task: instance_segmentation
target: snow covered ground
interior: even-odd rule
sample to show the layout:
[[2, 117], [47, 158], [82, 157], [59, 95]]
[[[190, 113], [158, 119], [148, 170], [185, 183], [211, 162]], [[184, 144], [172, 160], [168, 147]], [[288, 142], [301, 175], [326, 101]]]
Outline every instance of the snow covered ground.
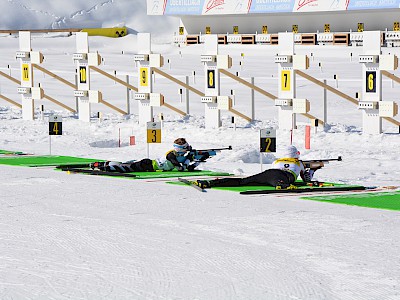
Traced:
[[[352, 299], [400, 299], [400, 266], [398, 258], [400, 223], [398, 212], [301, 200], [298, 196], [246, 196], [231, 192], [212, 190], [202, 194], [189, 187], [171, 185], [159, 180], [132, 180], [68, 174], [48, 168], [25, 168], [0, 165], [0, 299]], [[51, 154], [118, 160], [140, 159], [146, 157], [145, 128], [138, 125], [137, 104], [131, 100], [131, 116], [122, 116], [101, 105], [94, 105], [94, 112], [103, 112], [103, 120], [94, 118], [90, 124], [81, 123], [73, 115], [46, 101], [37, 101], [37, 121], [22, 121], [20, 110], [0, 102], [0, 149], [24, 151], [41, 155], [49, 154], [48, 115], [55, 113], [63, 116], [63, 136], [51, 138]], [[378, 135], [363, 135], [361, 112], [352, 104], [328, 93], [328, 126], [312, 134], [311, 150], [304, 150], [304, 119], [299, 118], [300, 124], [292, 139], [305, 160], [343, 156], [343, 162], [332, 163], [316, 173], [318, 180], [376, 186], [399, 185], [400, 171], [398, 128], [387, 122], [383, 123], [384, 134]], [[277, 126], [277, 111], [272, 101], [256, 93], [256, 121], [250, 124], [236, 117], [236, 126], [230, 124], [232, 114], [223, 112], [223, 127], [215, 130], [204, 129], [204, 108], [197, 96], [190, 94], [190, 116], [184, 118], [165, 108], [155, 109], [155, 116], [164, 113], [162, 144], [150, 145], [150, 156], [154, 158], [166, 152], [176, 137], [186, 137], [194, 149], [232, 146], [234, 151], [226, 151], [209, 160], [202, 168], [245, 176], [259, 172], [259, 129]], [[335, 86], [333, 75], [338, 74], [339, 89], [352, 96], [361, 91], [361, 66], [356, 59], [362, 48], [322, 47], [303, 47], [295, 50], [314, 56], [308, 73]], [[219, 51], [232, 55], [234, 63], [232, 70], [247, 78], [255, 76], [255, 83], [277, 95], [277, 66], [272, 62], [277, 50], [271, 46], [221, 46]], [[188, 75], [193, 86], [203, 91], [204, 81], [201, 62], [202, 45], [180, 48], [159, 41], [172, 40], [171, 34], [156, 38], [153, 51], [163, 54], [167, 63], [163, 70], [181, 79]], [[72, 55], [75, 51], [75, 38], [61, 35], [34, 35], [32, 49], [45, 55], [44, 67], [73, 82], [74, 70]], [[132, 59], [136, 51], [136, 35], [129, 35], [119, 39], [89, 37], [90, 49], [99, 52], [104, 59], [103, 71], [132, 74], [138, 71]], [[3, 35], [0, 39], [0, 70], [18, 78], [19, 73], [15, 53], [18, 49], [18, 38]], [[99, 75], [92, 74], [93, 89], [101, 89], [106, 100], [124, 110], [126, 103], [126, 89]], [[35, 70], [35, 83], [41, 83], [47, 94], [72, 107], [76, 104], [71, 89]], [[235, 109], [249, 116], [250, 90], [222, 76], [222, 93], [229, 95], [235, 89]], [[299, 78], [297, 95], [311, 100], [311, 113], [322, 119], [322, 88]], [[179, 87], [156, 75], [155, 90], [163, 93], [167, 102], [183, 110], [184, 106], [179, 97]], [[0, 77], [0, 93], [19, 102], [15, 84]], [[384, 78], [384, 99], [398, 101], [399, 85]], [[86, 1], [87, 7], [79, 1], [70, 1], [64, 10], [73, 12], [100, 5], [100, 1]], [[134, 20], [150, 30], [159, 28], [143, 15], [137, 14]], [[290, 132], [278, 131], [278, 148], [282, 148], [290, 142]], [[33, 1], [31, 8], [37, 11], [46, 8], [48, 15], [53, 5]], [[28, 1], [8, 1], [3, 8], [17, 14], [16, 5]], [[264, 170], [280, 153], [263, 155]], [[109, 8], [120, 5], [127, 10], [127, 1], [107, 1]], [[117, 25], [118, 15], [110, 9], [109, 25]], [[125, 24], [134, 30], [143, 31], [128, 19]], [[136, 136], [137, 145], [128, 146], [130, 135]], [[41, 121], [39, 107], [44, 104], [46, 117]], [[105, 18], [87, 14], [88, 22]], [[382, 50], [400, 55], [396, 47]], [[238, 64], [245, 53], [242, 70]], [[32, 27], [45, 26], [43, 20]], [[136, 86], [135, 75], [129, 79]]]

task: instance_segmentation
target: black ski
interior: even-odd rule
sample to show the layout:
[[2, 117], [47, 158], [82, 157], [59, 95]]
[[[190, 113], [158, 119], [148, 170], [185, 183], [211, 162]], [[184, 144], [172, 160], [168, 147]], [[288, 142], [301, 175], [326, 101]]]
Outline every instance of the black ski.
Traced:
[[73, 173], [79, 173], [91, 175], [109, 176], [128, 177], [136, 177], [136, 175], [135, 174], [119, 172], [115, 172], [96, 170], [87, 169], [77, 168], [61, 168], [62, 171], [65, 171]]
[[349, 191], [364, 190], [367, 188], [362, 186], [347, 187], [343, 187], [339, 186], [337, 187], [319, 187], [311, 188], [313, 187], [308, 188], [288, 189], [265, 190], [255, 190], [243, 191], [239, 193], [242, 194], [248, 195], [252, 194], [268, 194], [289, 193], [302, 193], [323, 192], [344, 191]]
[[179, 181], [183, 183], [192, 187], [201, 192], [206, 192], [206, 190], [196, 185], [190, 181], [186, 179], [182, 178], [178, 178]]
[[90, 168], [90, 163], [77, 163], [75, 164], [68, 164], [60, 165], [56, 166], [56, 169], [70, 169], [74, 168], [72, 169], [85, 168]]

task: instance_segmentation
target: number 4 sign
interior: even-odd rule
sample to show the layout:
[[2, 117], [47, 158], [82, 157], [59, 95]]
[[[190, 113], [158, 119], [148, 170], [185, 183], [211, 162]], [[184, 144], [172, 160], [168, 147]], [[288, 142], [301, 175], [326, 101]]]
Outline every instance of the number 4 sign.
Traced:
[[54, 135], [62, 135], [62, 116], [52, 115], [50, 116], [49, 117], [49, 143], [50, 155], [52, 154], [51, 147], [51, 136]]
[[53, 115], [51, 116], [49, 116], [49, 135], [62, 135], [62, 118], [61, 116]]

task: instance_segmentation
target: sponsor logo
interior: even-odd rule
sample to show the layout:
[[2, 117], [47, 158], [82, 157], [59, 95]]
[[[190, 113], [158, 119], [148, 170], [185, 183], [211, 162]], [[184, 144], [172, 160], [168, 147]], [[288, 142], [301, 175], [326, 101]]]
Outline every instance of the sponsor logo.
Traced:
[[217, 7], [225, 4], [225, 0], [209, 0], [207, 4], [205, 13], [206, 13], [212, 9], [216, 8]]
[[200, 4], [200, 0], [170, 0], [169, 3], [169, 5], [174, 6], [199, 6]]
[[299, 0], [297, 10], [299, 10], [305, 6], [309, 5], [310, 4], [319, 1], [317, 0]]

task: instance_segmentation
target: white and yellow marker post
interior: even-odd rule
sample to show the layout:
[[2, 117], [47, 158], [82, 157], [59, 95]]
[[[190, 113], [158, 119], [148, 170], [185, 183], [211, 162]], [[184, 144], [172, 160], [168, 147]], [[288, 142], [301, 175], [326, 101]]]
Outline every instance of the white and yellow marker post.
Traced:
[[306, 99], [296, 99], [296, 77], [295, 70], [306, 70], [309, 66], [309, 58], [305, 55], [295, 55], [294, 46], [294, 32], [278, 33], [279, 48], [279, 52], [275, 58], [275, 63], [279, 63], [278, 74], [278, 99], [275, 99], [275, 106], [279, 106], [279, 129], [286, 129], [288, 130], [296, 128], [296, 113], [307, 113], [310, 108], [309, 101]]
[[382, 101], [382, 71], [392, 71], [397, 69], [398, 65], [398, 58], [394, 55], [381, 55], [381, 31], [363, 31], [363, 54], [359, 56], [359, 63], [363, 64], [362, 70], [363, 75], [361, 99], [358, 104], [358, 108], [363, 111], [363, 133], [374, 134], [378, 134], [382, 133], [382, 117], [392, 117], [396, 116], [398, 109], [397, 104], [393, 101]]
[[221, 121], [220, 110], [230, 110], [232, 106], [232, 99], [228, 96], [220, 96], [220, 69], [229, 69], [232, 65], [232, 58], [228, 55], [218, 55], [218, 35], [209, 35], [204, 36], [205, 54], [201, 56], [201, 61], [205, 66], [205, 96], [201, 98], [201, 102], [205, 103], [205, 128], [219, 128], [221, 125]]
[[31, 46], [31, 33], [28, 31], [19, 31], [19, 51], [16, 52], [16, 58], [20, 59], [21, 79], [21, 85], [18, 89], [18, 93], [21, 94], [22, 102], [22, 115], [24, 120], [34, 120], [34, 100], [42, 99], [44, 95], [42, 88], [38, 87], [34, 87], [33, 72], [32, 64], [41, 64], [43, 61], [43, 55], [39, 52], [32, 51]]
[[52, 155], [51, 138], [52, 135], [62, 135], [62, 116], [54, 115], [50, 115], [49, 118], [49, 151], [50, 155]]
[[161, 122], [147, 122], [147, 158], [149, 158], [149, 144], [156, 143], [161, 143]]
[[151, 37], [150, 33], [138, 33], [137, 37], [138, 53], [134, 56], [134, 60], [138, 63], [138, 91], [135, 95], [135, 100], [139, 100], [139, 124], [143, 125], [153, 120], [153, 107], [161, 107], [164, 103], [164, 96], [159, 93], [153, 93], [153, 83], [152, 68], [158, 68], [163, 66], [163, 57], [159, 54], [153, 54], [151, 51]]
[[100, 103], [102, 99], [102, 95], [100, 91], [90, 90], [90, 66], [96, 66], [100, 65], [101, 61], [101, 56], [97, 53], [89, 53], [88, 36], [88, 32], [76, 32], [76, 45], [77, 53], [73, 53], [73, 59], [76, 63], [77, 81], [77, 90], [74, 91], [74, 96], [78, 98], [78, 112], [79, 120], [86, 122], [90, 122], [91, 114], [91, 103]]

